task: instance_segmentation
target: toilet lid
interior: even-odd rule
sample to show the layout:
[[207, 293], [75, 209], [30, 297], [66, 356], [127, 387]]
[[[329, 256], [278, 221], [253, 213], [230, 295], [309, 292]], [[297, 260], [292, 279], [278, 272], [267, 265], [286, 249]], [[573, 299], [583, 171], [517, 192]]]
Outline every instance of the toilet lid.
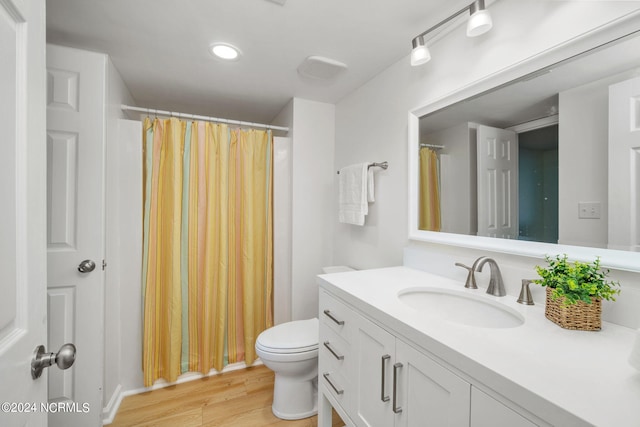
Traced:
[[257, 338], [256, 345], [265, 351], [276, 353], [296, 353], [314, 350], [318, 348], [318, 333], [319, 325], [317, 317], [309, 320], [292, 321], [275, 326], [264, 331]]

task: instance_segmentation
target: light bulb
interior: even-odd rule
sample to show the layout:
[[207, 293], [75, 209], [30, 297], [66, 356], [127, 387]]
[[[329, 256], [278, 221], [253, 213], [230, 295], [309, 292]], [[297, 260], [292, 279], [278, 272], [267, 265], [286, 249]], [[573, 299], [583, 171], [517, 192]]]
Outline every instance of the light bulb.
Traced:
[[471, 15], [468, 21], [467, 28], [467, 37], [475, 37], [485, 33], [492, 28], [492, 19], [490, 13], [484, 9], [480, 9], [482, 10], [477, 10], [473, 13]]
[[416, 37], [412, 42], [413, 48], [411, 54], [411, 65], [416, 66], [421, 65], [427, 62], [431, 59], [430, 51], [425, 44], [423, 37]]
[[240, 53], [238, 49], [231, 45], [223, 43], [217, 43], [210, 46], [211, 53], [217, 57], [226, 60], [234, 60], [238, 58]]

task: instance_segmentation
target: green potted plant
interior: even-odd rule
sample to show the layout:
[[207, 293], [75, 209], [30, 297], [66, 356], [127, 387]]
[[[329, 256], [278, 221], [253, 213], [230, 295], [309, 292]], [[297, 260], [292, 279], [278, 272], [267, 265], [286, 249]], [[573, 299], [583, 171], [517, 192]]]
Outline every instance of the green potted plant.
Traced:
[[610, 270], [601, 268], [599, 256], [594, 262], [569, 261], [565, 253], [554, 257], [546, 256], [547, 268], [536, 266], [536, 271], [541, 278], [534, 282], [546, 287], [546, 297], [545, 316], [553, 322], [566, 329], [587, 330], [601, 330], [601, 300], [615, 301], [615, 295], [619, 294], [619, 283], [607, 279]]

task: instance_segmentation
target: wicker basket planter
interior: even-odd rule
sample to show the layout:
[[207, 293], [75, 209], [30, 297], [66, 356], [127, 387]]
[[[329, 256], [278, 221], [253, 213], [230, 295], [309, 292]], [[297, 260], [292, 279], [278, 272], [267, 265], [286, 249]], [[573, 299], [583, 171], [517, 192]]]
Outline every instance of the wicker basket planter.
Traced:
[[601, 329], [601, 319], [602, 305], [600, 299], [593, 299], [591, 304], [580, 301], [572, 305], [563, 305], [563, 299], [558, 299], [554, 300], [551, 296], [552, 289], [547, 286], [546, 294], [545, 316], [550, 320], [563, 328], [574, 330], [597, 331]]

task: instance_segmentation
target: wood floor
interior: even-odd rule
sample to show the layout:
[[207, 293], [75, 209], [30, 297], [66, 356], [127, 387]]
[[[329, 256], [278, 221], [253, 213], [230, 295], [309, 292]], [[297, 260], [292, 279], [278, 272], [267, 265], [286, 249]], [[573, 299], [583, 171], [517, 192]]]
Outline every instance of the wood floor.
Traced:
[[[279, 427], [317, 427], [317, 416], [301, 420], [289, 421], [280, 420], [272, 414], [271, 408], [274, 376], [273, 372], [264, 366], [255, 366], [247, 369], [229, 372], [136, 395], [125, 397], [111, 426], [117, 427], [150, 426], [192, 427], [227, 426], [258, 427], [262, 426]], [[334, 411], [333, 427], [345, 425]]]

